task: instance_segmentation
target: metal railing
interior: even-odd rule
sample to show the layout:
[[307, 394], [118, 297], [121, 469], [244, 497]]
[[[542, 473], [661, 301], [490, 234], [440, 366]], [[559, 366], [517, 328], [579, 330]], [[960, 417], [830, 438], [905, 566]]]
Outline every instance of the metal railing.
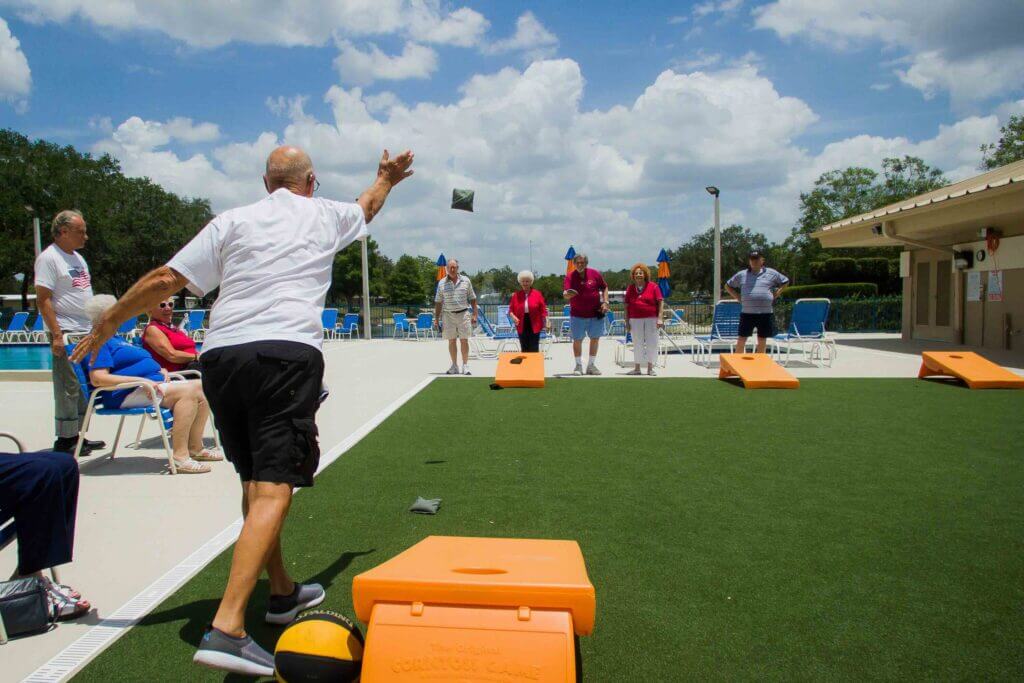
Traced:
[[[885, 296], [868, 298], [833, 299], [827, 329], [832, 332], [899, 332], [901, 328], [902, 296]], [[372, 333], [373, 338], [390, 338], [394, 336], [393, 313], [404, 313], [409, 320], [414, 320], [419, 313], [433, 313], [433, 306], [424, 304], [374, 304], [371, 309]], [[699, 302], [668, 299], [665, 306], [681, 314], [688, 332], [700, 334], [709, 332], [713, 315], [713, 305], [708, 302]], [[786, 330], [794, 301], [781, 300], [775, 303], [776, 326], [781, 331]], [[503, 304], [483, 304], [478, 306], [491, 322], [497, 324], [499, 311]], [[339, 320], [347, 312], [360, 314], [360, 337], [363, 329], [362, 311], [357, 307], [348, 310], [339, 306]], [[624, 317], [624, 304], [620, 302], [610, 305], [617, 319]], [[549, 315], [562, 315], [562, 302], [549, 306]]]

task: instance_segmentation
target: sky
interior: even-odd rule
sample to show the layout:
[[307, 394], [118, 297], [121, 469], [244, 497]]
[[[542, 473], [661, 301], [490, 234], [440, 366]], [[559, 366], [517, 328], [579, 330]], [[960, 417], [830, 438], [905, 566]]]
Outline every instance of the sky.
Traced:
[[[470, 272], [507, 264], [518, 270], [531, 265], [540, 273], [561, 271], [567, 246], [589, 253], [592, 265], [605, 270], [653, 260], [662, 247], [673, 248], [711, 225], [713, 208], [705, 185], [720, 187], [723, 226], [735, 222], [779, 240], [788, 234], [799, 213], [799, 197], [823, 171], [857, 165], [879, 169], [883, 157], [917, 154], [955, 181], [979, 173], [980, 145], [997, 140], [1000, 128], [1013, 113], [1024, 113], [1024, 2], [1015, 0], [717, 0], [681, 2], [359, 0], [0, 0], [0, 126], [117, 159], [127, 175], [147, 176], [179, 195], [208, 198], [216, 212], [257, 201], [265, 194], [260, 174], [268, 151], [283, 143], [302, 145], [313, 157], [323, 196], [351, 201], [372, 181], [382, 149], [415, 151], [415, 175], [397, 188], [370, 229], [387, 255], [446, 253]], [[449, 209], [452, 188], [476, 190], [474, 214]]]

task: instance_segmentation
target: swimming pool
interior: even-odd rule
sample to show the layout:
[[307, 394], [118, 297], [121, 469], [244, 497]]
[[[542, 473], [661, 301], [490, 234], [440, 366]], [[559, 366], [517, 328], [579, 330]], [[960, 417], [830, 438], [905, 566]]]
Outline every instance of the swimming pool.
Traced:
[[48, 344], [3, 344], [0, 348], [0, 370], [47, 370], [52, 367], [51, 352]]

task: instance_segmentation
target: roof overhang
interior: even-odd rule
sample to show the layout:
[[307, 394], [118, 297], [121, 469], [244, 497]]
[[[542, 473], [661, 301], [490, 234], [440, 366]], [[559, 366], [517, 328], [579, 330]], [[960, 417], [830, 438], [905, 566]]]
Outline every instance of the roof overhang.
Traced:
[[825, 248], [897, 246], [903, 243], [898, 239], [892, 239], [882, 234], [882, 223], [888, 223], [886, 232], [890, 235], [947, 246], [978, 239], [980, 229], [987, 227], [1000, 228], [1006, 236], [1024, 233], [1024, 161], [1020, 161], [955, 184], [894, 204], [827, 225], [812, 234]]

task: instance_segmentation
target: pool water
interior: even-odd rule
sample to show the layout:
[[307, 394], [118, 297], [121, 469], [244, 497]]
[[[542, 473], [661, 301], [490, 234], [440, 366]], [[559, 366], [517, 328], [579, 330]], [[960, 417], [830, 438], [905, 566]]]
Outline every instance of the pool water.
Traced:
[[52, 366], [50, 346], [46, 344], [2, 344], [0, 348], [0, 370], [49, 370]]

